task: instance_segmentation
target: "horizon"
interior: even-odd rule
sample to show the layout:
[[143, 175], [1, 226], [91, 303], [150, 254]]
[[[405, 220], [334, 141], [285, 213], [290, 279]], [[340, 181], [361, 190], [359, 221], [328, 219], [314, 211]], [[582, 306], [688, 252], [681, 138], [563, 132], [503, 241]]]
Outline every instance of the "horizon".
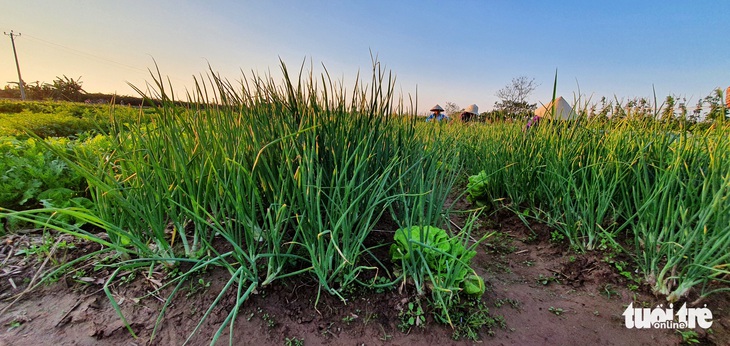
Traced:
[[[530, 0], [516, 4], [502, 1], [441, 3], [437, 2], [359, 3], [275, 1], [265, 3], [220, 1], [204, 4], [191, 1], [96, 1], [93, 6], [76, 6], [65, 3], [33, 0], [6, 4], [0, 31], [22, 35], [14, 39], [24, 83], [51, 82], [58, 77], [79, 78], [86, 92], [137, 96], [127, 82], [143, 89], [152, 81], [148, 70], [159, 66], [162, 77], [170, 80], [178, 96], [193, 86], [193, 77], [207, 74], [208, 67], [228, 80], [238, 81], [243, 70], [249, 78], [252, 71], [280, 80], [279, 59], [285, 63], [293, 76], [304, 63], [306, 73], [323, 74], [323, 64], [333, 79], [350, 90], [358, 73], [367, 81], [372, 68], [371, 54], [396, 77], [396, 100], [401, 94], [407, 106], [410, 97], [418, 98], [416, 114], [424, 114], [434, 105], [452, 102], [462, 108], [475, 103], [481, 112], [490, 111], [498, 99], [494, 94], [516, 77], [525, 76], [540, 84], [527, 100], [539, 106], [550, 102], [556, 70], [558, 79], [557, 96], [596, 103], [603, 97], [624, 101], [642, 97], [660, 103], [668, 96], [685, 99], [688, 109], [718, 88], [724, 91], [730, 83], [730, 47], [721, 43], [725, 13], [730, 12], [730, 3], [693, 2], [691, 7], [680, 3], [655, 1], [595, 3], [567, 1], [554, 5]], [[9, 36], [5, 35], [0, 47], [0, 81], [3, 87], [19, 80]]]

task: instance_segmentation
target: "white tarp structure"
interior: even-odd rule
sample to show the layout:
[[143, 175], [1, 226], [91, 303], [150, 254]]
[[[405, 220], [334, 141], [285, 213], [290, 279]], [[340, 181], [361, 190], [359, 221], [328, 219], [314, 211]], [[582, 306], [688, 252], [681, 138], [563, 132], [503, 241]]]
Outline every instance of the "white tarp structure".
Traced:
[[[535, 115], [541, 118], [549, 119], [573, 120], [577, 118], [577, 115], [573, 109], [562, 96], [539, 108], [535, 111]], [[553, 115], [553, 105], [555, 105], [554, 110], [555, 113]]]

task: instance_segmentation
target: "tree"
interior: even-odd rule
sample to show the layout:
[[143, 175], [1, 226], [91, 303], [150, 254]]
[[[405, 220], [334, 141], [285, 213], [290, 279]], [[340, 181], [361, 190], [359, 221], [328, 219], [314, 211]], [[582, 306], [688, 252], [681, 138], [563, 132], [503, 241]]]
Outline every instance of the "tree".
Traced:
[[461, 108], [456, 104], [452, 102], [445, 102], [444, 107], [444, 112], [447, 116], [452, 117], [456, 114], [459, 113]]
[[528, 104], [527, 99], [536, 88], [539, 85], [535, 83], [534, 78], [530, 79], [525, 76], [518, 76], [520, 77], [513, 78], [510, 84], [497, 91], [496, 95], [501, 101], [495, 103], [495, 108], [499, 110], [503, 111], [512, 116], [525, 116], [535, 110], [538, 104]]
[[53, 99], [61, 99], [69, 101], [81, 101], [83, 94], [86, 94], [82, 87], [81, 77], [78, 77], [75, 81], [73, 78], [69, 78], [65, 75], [63, 75], [63, 78], [57, 76], [52, 85], [49, 85], [52, 91]]
[[727, 119], [728, 113], [724, 103], [723, 102], [723, 93], [721, 89], [717, 88], [709, 95], [702, 100], [709, 106], [709, 112], [706, 116], [707, 120], [717, 121], [721, 121]]
[[673, 120], [673, 118], [674, 120], [676, 99], [672, 96], [668, 95], [664, 103], [664, 106], [661, 113], [660, 120], [664, 122], [669, 122]]

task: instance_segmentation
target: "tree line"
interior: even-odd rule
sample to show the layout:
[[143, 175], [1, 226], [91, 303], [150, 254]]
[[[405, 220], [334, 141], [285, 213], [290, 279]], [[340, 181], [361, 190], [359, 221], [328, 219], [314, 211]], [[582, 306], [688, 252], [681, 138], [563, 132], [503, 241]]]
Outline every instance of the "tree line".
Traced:
[[[24, 84], [26, 99], [38, 101], [48, 100], [91, 103], [103, 103], [107, 104], [113, 102], [117, 104], [121, 104], [138, 106], [147, 104], [143, 98], [128, 96], [99, 93], [89, 93], [84, 90], [82, 85], [81, 76], [75, 79], [64, 76], [58, 76], [50, 83], [38, 81]], [[2, 89], [0, 89], [0, 98], [15, 99], [21, 99], [21, 94], [18, 82], [10, 82]]]

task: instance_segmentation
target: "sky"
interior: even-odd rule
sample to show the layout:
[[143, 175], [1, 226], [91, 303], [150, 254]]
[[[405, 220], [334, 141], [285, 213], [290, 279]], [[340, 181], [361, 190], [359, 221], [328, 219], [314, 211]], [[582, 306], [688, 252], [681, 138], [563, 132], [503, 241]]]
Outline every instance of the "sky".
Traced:
[[[137, 96], [129, 83], [144, 90], [156, 63], [161, 74], [171, 82], [177, 96], [193, 86], [193, 77], [207, 74], [210, 68], [222, 77], [234, 82], [255, 73], [281, 79], [280, 59], [290, 71], [298, 71], [304, 62], [306, 73], [322, 74], [324, 65], [331, 76], [351, 90], [358, 72], [363, 76], [371, 77], [373, 56], [396, 77], [396, 91], [406, 100], [417, 100], [417, 113], [424, 113], [434, 105], [451, 102], [463, 108], [476, 103], [481, 111], [491, 110], [498, 98], [495, 94], [515, 77], [525, 76], [539, 85], [527, 100], [543, 105], [551, 100], [556, 72], [558, 80], [557, 93], [569, 101], [597, 102], [603, 97], [621, 100], [643, 97], [653, 99], [655, 93], [660, 102], [668, 95], [686, 99], [689, 108], [716, 89], [730, 87], [730, 40], [727, 17], [730, 1], [654, 1], [542, 1], [532, 0], [434, 1], [362, 0], [340, 1], [312, 0], [227, 1], [153, 0], [53, 0], [0, 0], [0, 32], [21, 34], [14, 40], [24, 82], [52, 82], [58, 75], [80, 80], [85, 91]], [[10, 37], [5, 34], [0, 41], [0, 88], [18, 80]]]

